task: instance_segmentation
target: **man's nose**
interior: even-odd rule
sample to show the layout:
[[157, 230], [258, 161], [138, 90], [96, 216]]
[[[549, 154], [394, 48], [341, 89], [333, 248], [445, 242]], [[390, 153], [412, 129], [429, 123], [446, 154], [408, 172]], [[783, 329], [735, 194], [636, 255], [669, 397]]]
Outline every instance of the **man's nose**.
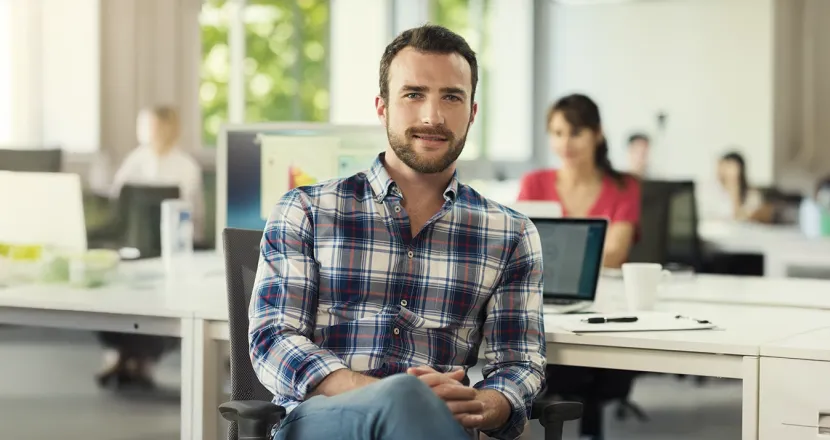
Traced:
[[444, 120], [442, 112], [440, 107], [440, 103], [436, 102], [433, 100], [427, 100], [421, 108], [421, 122], [427, 125], [435, 126], [444, 124]]

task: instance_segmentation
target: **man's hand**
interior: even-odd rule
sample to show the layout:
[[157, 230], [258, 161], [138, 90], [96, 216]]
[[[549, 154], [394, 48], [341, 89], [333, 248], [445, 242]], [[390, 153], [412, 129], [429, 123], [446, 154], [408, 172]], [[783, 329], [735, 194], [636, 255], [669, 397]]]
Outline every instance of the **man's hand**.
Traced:
[[440, 398], [446, 402], [449, 409], [459, 423], [466, 428], [479, 428], [485, 420], [483, 413], [485, 408], [485, 403], [477, 399], [479, 393], [475, 389], [465, 386], [459, 382], [465, 377], [465, 371], [461, 369], [448, 373], [441, 373], [427, 366], [409, 368], [406, 373], [417, 377], [431, 388]]

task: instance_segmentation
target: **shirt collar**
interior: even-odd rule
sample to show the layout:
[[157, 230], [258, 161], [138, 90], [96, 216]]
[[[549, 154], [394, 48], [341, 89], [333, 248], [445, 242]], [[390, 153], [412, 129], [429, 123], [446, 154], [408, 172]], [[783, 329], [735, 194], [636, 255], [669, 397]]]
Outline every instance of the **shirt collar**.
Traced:
[[[385, 168], [384, 163], [385, 153], [380, 153], [367, 173], [367, 175], [374, 197], [377, 202], [383, 202], [390, 193], [401, 196], [396, 184], [389, 175]], [[456, 172], [454, 172], [451, 180], [444, 192], [444, 199], [450, 202], [455, 202], [458, 191], [459, 184]]]

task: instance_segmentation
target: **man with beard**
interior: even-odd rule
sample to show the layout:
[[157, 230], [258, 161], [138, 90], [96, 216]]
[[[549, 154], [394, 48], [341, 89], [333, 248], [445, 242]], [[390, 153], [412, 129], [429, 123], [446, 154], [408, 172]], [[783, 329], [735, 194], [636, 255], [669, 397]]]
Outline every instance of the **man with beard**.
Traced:
[[[489, 200], [457, 180], [455, 166], [476, 113], [477, 58], [464, 39], [443, 27], [428, 25], [403, 32], [386, 48], [380, 63], [380, 95], [375, 99], [377, 115], [387, 129], [389, 145], [368, 171], [344, 179], [293, 189], [278, 202], [266, 226], [250, 312], [249, 337], [254, 368], [261, 382], [275, 394], [275, 402], [290, 411], [275, 432], [275, 439], [469, 439], [474, 429], [498, 438], [514, 438], [522, 432], [533, 401], [542, 386], [545, 362], [545, 344], [541, 306], [542, 276], [541, 244], [536, 229], [526, 217]], [[484, 381], [467, 387], [466, 369], [476, 364], [481, 342], [485, 343]]]

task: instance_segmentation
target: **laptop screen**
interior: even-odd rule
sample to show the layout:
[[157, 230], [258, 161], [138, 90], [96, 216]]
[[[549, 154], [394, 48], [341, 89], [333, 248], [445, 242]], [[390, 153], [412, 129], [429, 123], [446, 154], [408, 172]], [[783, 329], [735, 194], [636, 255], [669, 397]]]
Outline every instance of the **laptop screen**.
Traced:
[[606, 219], [583, 219], [561, 218], [559, 219], [532, 219], [539, 233], [541, 239], [544, 269], [544, 297], [593, 301], [600, 273], [607, 223]]

